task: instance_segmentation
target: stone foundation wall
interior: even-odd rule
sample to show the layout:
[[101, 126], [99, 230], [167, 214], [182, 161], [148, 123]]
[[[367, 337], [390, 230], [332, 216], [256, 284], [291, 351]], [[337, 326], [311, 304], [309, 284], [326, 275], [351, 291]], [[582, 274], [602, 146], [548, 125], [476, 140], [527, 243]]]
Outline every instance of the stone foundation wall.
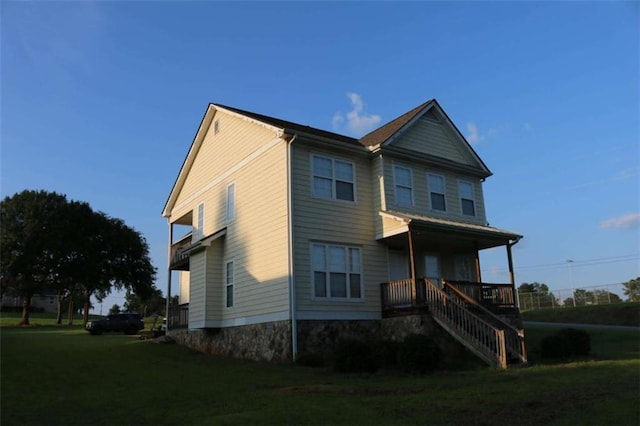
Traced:
[[260, 361], [277, 362], [291, 362], [291, 321], [278, 321], [272, 322], [217, 329], [173, 330], [169, 331], [169, 335], [178, 343], [207, 354]]
[[298, 354], [313, 354], [318, 355], [325, 359], [331, 359], [340, 340], [380, 341], [384, 340], [401, 342], [408, 336], [412, 334], [426, 335], [434, 339], [445, 358], [467, 358], [470, 354], [465, 348], [445, 331], [427, 314], [416, 314], [368, 321], [349, 320], [312, 320], [298, 321], [297, 325], [298, 343]]
[[[415, 314], [375, 320], [302, 320], [297, 322], [298, 354], [314, 354], [326, 359], [331, 359], [340, 340], [358, 340], [368, 342], [384, 340], [401, 342], [410, 334], [420, 334], [432, 337], [441, 350], [444, 358], [469, 358], [469, 352], [445, 331], [427, 314]], [[173, 330], [168, 333], [177, 342], [200, 352], [213, 355], [270, 362], [292, 362], [291, 339], [291, 321], [273, 322], [217, 329]]]

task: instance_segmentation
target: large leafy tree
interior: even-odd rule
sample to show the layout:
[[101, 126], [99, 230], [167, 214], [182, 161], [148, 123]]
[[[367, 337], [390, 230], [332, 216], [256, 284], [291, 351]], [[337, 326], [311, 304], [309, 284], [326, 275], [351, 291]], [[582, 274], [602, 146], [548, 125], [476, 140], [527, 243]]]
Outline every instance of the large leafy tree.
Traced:
[[[2, 223], [1, 268], [0, 277], [3, 291], [23, 297], [23, 316], [21, 324], [28, 324], [30, 301], [33, 295], [46, 289], [57, 289], [59, 305], [58, 320], [62, 319], [60, 309], [63, 299], [74, 300], [74, 294], [81, 293], [83, 297], [83, 321], [87, 322], [91, 294], [102, 300], [114, 288], [121, 289], [125, 288], [146, 298], [152, 293], [156, 272], [150, 261], [147, 242], [142, 235], [119, 219], [112, 218], [101, 212], [94, 212], [88, 204], [74, 201], [69, 202], [64, 195], [43, 191], [25, 191], [3, 199], [0, 210]], [[70, 302], [69, 307], [70, 318], [75, 309]]]
[[623, 283], [623, 291], [628, 300], [632, 302], [636, 302], [640, 301], [640, 277], [638, 277]]
[[145, 299], [141, 298], [140, 295], [127, 290], [125, 297], [124, 310], [127, 312], [138, 312], [146, 316], [153, 314], [164, 315], [166, 308], [166, 298], [164, 298], [160, 289], [154, 287], [150, 296]]
[[38, 191], [24, 191], [9, 197], [5, 197], [0, 204], [0, 286], [3, 292], [21, 297], [23, 310], [20, 325], [29, 325], [29, 314], [33, 295], [55, 287], [61, 255], [64, 250], [66, 225], [64, 215], [68, 202], [65, 196], [54, 192]]

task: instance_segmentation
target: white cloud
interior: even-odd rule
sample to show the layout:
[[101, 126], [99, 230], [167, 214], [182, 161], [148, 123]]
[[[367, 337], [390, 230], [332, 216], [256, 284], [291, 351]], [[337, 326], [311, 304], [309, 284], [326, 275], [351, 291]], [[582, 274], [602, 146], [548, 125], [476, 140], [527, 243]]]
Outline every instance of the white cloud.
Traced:
[[347, 113], [346, 116], [339, 112], [335, 113], [332, 119], [332, 123], [334, 130], [340, 130], [346, 122], [346, 130], [350, 133], [359, 136], [363, 135], [377, 127], [381, 121], [381, 117], [377, 115], [363, 113], [364, 109], [364, 105], [361, 96], [355, 93], [350, 92], [346, 94], [352, 104], [352, 110]]
[[640, 213], [630, 213], [624, 215], [606, 220], [600, 223], [600, 227], [604, 229], [614, 228], [621, 229], [632, 229], [640, 227]]
[[476, 144], [480, 142], [480, 141], [484, 139], [484, 136], [481, 136], [475, 123], [471, 122], [467, 122], [466, 125], [467, 132], [466, 137], [467, 141], [471, 144]]

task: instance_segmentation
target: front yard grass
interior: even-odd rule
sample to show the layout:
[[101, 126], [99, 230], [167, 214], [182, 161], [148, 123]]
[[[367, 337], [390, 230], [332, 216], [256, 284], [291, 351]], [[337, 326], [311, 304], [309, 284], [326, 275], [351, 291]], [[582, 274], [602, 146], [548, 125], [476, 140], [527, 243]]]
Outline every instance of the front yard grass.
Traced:
[[[78, 328], [45, 326], [25, 328], [3, 327], [1, 331], [1, 425], [176, 425], [319, 424], [372, 425], [376, 424], [467, 425], [637, 425], [640, 418], [638, 399], [640, 392], [640, 345], [637, 332], [604, 331], [591, 335], [595, 356], [593, 360], [549, 365], [537, 360], [533, 366], [502, 371], [488, 368], [474, 371], [443, 372], [425, 376], [412, 376], [388, 372], [371, 375], [338, 375], [328, 370], [216, 358], [200, 354], [179, 345], [167, 345], [120, 334], [93, 336]], [[527, 335], [535, 345], [547, 331], [528, 329]]]

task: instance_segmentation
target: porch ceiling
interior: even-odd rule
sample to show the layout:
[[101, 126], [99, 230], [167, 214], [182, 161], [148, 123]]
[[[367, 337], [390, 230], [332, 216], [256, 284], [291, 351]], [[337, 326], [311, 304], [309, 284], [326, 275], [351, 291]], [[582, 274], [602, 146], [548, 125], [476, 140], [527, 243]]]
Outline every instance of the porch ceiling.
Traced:
[[479, 250], [506, 245], [523, 237], [511, 232], [492, 227], [423, 216], [392, 212], [380, 212], [383, 217], [396, 219], [406, 225], [406, 231], [379, 239], [393, 248], [405, 248], [408, 243], [408, 229], [411, 229], [414, 245], [422, 247]]

